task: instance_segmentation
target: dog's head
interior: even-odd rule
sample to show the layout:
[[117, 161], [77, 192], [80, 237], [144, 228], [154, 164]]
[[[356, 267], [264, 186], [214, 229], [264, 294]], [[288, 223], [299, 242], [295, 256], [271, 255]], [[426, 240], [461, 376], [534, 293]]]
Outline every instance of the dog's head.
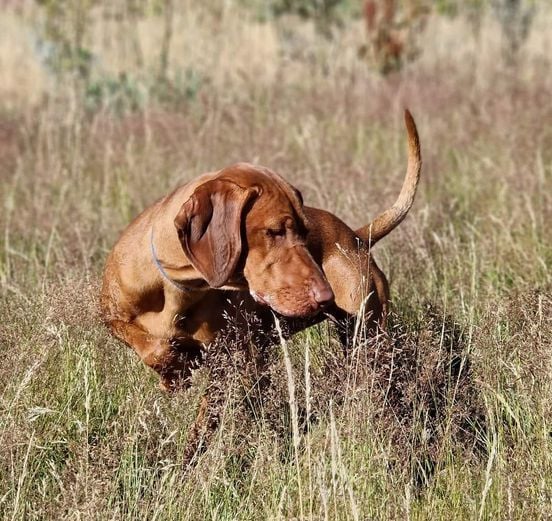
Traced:
[[174, 222], [184, 251], [194, 266], [202, 275], [211, 287], [221, 287], [244, 276], [254, 299], [283, 315], [293, 317], [307, 316], [315, 313], [333, 300], [333, 293], [323, 273], [310, 254], [306, 245], [308, 226], [304, 213], [301, 194], [279, 176], [269, 170], [246, 164], [239, 164], [221, 171], [215, 178], [200, 185], [183, 205]]

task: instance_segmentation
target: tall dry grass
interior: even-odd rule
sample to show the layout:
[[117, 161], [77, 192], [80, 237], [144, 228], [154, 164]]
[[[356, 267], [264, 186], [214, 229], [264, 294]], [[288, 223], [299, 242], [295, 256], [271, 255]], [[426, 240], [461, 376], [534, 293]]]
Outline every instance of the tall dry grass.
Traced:
[[[0, 10], [0, 195], [2, 203], [0, 253], [0, 511], [5, 519], [546, 519], [552, 517], [551, 314], [552, 131], [551, 14], [544, 2], [514, 65], [504, 59], [500, 25], [488, 11], [477, 27], [461, 14], [455, 20], [433, 14], [420, 38], [421, 56], [398, 73], [380, 78], [357, 55], [365, 38], [362, 22], [351, 14], [330, 40], [319, 35], [311, 23], [291, 17], [263, 19], [260, 4], [181, 2], [175, 8], [166, 80], [157, 79], [165, 19], [150, 4], [138, 15], [124, 3], [99, 2], [83, 13], [81, 41], [92, 57], [86, 76], [46, 66], [51, 49], [44, 40], [47, 13], [32, 1], [10, 2]], [[332, 210], [353, 226], [363, 224], [394, 201], [405, 169], [405, 137], [400, 114], [406, 105], [415, 113], [425, 157], [422, 184], [410, 217], [374, 252], [392, 284], [393, 312], [388, 338], [367, 339], [360, 330], [345, 360], [329, 325], [315, 327], [273, 350], [262, 387], [255, 371], [244, 371], [244, 349], [227, 338], [210, 364], [213, 371], [230, 375], [220, 430], [192, 470], [181, 467], [187, 434], [208, 375], [198, 371], [193, 389], [169, 399], [158, 391], [154, 375], [101, 327], [97, 315], [98, 282], [105, 255], [124, 226], [144, 207], [179, 183], [208, 170], [244, 160], [270, 165], [302, 190], [308, 204]], [[57, 21], [72, 39], [77, 21], [71, 3]]]

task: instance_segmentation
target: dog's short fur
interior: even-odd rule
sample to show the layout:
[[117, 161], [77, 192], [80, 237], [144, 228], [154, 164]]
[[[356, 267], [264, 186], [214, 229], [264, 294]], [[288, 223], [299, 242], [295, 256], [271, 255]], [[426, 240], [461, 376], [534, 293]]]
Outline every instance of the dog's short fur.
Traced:
[[412, 205], [421, 169], [420, 147], [416, 127], [410, 113], [406, 110], [405, 119], [408, 136], [408, 165], [404, 184], [395, 204], [369, 224], [355, 231], [329, 212], [304, 205], [301, 194], [281, 177], [267, 168], [241, 163], [213, 173], [208, 173], [179, 188], [144, 211], [127, 227], [109, 255], [105, 269], [101, 299], [103, 317], [114, 335], [132, 347], [146, 364], [160, 374], [162, 386], [168, 390], [187, 384], [192, 367], [200, 361], [202, 346], [211, 343], [226, 326], [228, 313], [238, 300], [249, 311], [253, 311], [270, 326], [272, 309], [286, 320], [292, 332], [322, 319], [325, 312], [338, 318], [355, 317], [362, 307], [368, 323], [374, 329], [385, 325], [389, 296], [387, 280], [370, 255], [370, 248], [402, 221]]

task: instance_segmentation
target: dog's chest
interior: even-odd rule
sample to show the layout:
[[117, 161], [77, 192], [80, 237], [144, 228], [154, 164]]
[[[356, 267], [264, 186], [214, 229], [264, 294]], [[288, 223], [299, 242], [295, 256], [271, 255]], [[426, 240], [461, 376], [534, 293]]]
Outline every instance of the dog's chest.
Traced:
[[166, 302], [170, 307], [170, 313], [173, 318], [174, 334], [178, 336], [191, 337], [203, 343], [212, 342], [216, 337], [217, 333], [225, 327], [228, 321], [228, 315], [225, 311], [228, 305], [228, 292], [213, 289], [194, 292], [189, 295], [170, 295], [171, 302]]

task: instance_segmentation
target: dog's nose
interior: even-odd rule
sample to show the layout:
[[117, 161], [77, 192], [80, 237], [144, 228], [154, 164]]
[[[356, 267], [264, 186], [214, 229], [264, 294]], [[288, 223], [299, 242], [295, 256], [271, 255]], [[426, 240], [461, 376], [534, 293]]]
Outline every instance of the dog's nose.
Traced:
[[331, 288], [328, 284], [315, 284], [312, 291], [314, 300], [322, 307], [327, 305], [331, 303], [334, 299], [334, 294]]

